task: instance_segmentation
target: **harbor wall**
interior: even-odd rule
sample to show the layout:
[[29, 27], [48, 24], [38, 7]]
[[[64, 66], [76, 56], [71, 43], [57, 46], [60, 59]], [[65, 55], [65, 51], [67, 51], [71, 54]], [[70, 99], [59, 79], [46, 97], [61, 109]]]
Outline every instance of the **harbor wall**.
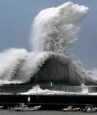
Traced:
[[[68, 104], [75, 105], [84, 105], [88, 104], [97, 105], [97, 95], [0, 95], [0, 104], [16, 104], [23, 103], [27, 104], [40, 105], [64, 105]], [[29, 98], [31, 99], [28, 99]]]

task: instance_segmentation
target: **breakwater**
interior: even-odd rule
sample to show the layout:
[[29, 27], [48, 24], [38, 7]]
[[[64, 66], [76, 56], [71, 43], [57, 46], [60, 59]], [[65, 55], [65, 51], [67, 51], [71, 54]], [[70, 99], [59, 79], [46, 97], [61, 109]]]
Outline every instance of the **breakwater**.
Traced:
[[77, 105], [84, 105], [88, 104], [97, 105], [97, 95], [77, 95], [79, 94], [75, 95], [74, 94], [68, 95], [16, 95], [11, 94], [7, 95], [0, 95], [0, 104], [14, 104], [23, 103], [27, 104], [40, 105], [64, 105], [68, 104]]

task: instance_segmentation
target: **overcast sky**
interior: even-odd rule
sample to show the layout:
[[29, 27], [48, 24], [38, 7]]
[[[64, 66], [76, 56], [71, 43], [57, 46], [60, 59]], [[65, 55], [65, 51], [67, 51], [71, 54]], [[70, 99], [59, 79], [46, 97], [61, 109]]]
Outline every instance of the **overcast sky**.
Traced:
[[[45, 8], [46, 8], [59, 5], [65, 2], [70, 1], [68, 0], [0, 0], [0, 51], [14, 47], [15, 48], [24, 48], [30, 51], [31, 51], [31, 47], [29, 38], [30, 38], [31, 29], [32, 25], [33, 18], [36, 16], [39, 11]], [[79, 40], [72, 46], [71, 51], [74, 56], [75, 59], [78, 59], [82, 61], [84, 66], [87, 68], [92, 69], [97, 68], [97, 0], [70, 0], [72, 1], [75, 3], [77, 3], [88, 6], [89, 8], [88, 14], [81, 24], [81, 28], [78, 34]]]

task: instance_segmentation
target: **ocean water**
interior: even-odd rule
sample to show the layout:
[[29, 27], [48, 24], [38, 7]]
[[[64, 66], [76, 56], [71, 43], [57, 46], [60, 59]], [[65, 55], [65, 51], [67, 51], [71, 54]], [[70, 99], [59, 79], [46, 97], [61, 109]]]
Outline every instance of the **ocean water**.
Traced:
[[[55, 55], [57, 53], [58, 55], [67, 57], [73, 64], [74, 62], [74, 66], [73, 68], [78, 68], [76, 69], [75, 69], [80, 76], [84, 76], [81, 78], [87, 80], [91, 83], [92, 80], [93, 82], [97, 81], [97, 80], [94, 75], [95, 74], [90, 73], [88, 76], [88, 72], [84, 69], [79, 61], [73, 61], [72, 56], [68, 50], [77, 39], [77, 33], [79, 29], [80, 22], [83, 20], [87, 13], [88, 9], [86, 6], [79, 5], [77, 4], [73, 4], [72, 2], [68, 2], [59, 6], [45, 9], [45, 10], [40, 11], [40, 12], [35, 18], [32, 25], [34, 26], [32, 28], [30, 41], [32, 44], [32, 51], [30, 51], [30, 52], [25, 49], [20, 49], [12, 48], [8, 50], [8, 49], [3, 52], [0, 53], [0, 68], [3, 68], [1, 69], [0, 70], [0, 85], [13, 83], [14, 84], [18, 83], [27, 82], [38, 72], [45, 62], [45, 61], [51, 57], [51, 54]], [[54, 74], [53, 77], [54, 80], [56, 78]], [[71, 80], [75, 79], [72, 76]], [[85, 83], [87, 83], [83, 80], [81, 81]], [[72, 70], [72, 66], [69, 67], [71, 67], [71, 71]], [[57, 59], [60, 60], [62, 59]]]
[[92, 113], [78, 112], [68, 112], [54, 111], [33, 111], [27, 112], [29, 111], [23, 112], [17, 112], [5, 110], [1, 110], [0, 113], [0, 115], [97, 115], [97, 112]]

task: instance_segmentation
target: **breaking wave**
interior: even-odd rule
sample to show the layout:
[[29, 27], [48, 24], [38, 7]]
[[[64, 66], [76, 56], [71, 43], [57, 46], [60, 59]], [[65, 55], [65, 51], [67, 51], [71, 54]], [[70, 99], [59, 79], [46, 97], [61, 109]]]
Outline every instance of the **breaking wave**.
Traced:
[[[1, 84], [5, 83], [6, 84], [15, 83], [19, 83], [26, 82], [31, 79], [31, 78], [40, 68], [45, 62], [48, 59], [53, 55], [61, 55], [66, 57], [66, 53], [67, 54], [69, 46], [73, 44], [77, 39], [77, 33], [79, 26], [78, 26], [87, 13], [88, 9], [87, 7], [78, 5], [79, 4], [73, 4], [72, 2], [68, 2], [58, 7], [54, 7], [43, 10], [38, 14], [34, 20], [33, 24], [33, 28], [32, 37], [31, 39], [33, 48], [33, 52], [29, 52], [24, 49], [15, 49], [13, 48], [4, 52], [0, 53], [0, 82]], [[95, 79], [93, 78], [97, 79], [96, 77], [92, 77], [94, 74], [91, 76], [86, 70], [79, 66], [80, 64], [73, 62], [74, 65], [81, 74], [87, 75], [90, 76], [85, 78], [91, 80]], [[70, 59], [70, 57], [68, 57], [66, 58]]]
[[88, 8], [84, 6], [79, 6], [81, 5], [70, 3], [72, 2], [68, 2], [60, 6], [56, 7], [49, 8], [45, 10], [43, 10], [38, 14], [34, 20], [33, 27], [33, 31], [32, 42], [33, 50], [36, 51], [52, 51], [58, 53], [63, 53], [67, 52], [67, 48], [77, 40], [77, 34], [76, 36], [78, 29], [78, 24], [80, 23], [87, 13]]

